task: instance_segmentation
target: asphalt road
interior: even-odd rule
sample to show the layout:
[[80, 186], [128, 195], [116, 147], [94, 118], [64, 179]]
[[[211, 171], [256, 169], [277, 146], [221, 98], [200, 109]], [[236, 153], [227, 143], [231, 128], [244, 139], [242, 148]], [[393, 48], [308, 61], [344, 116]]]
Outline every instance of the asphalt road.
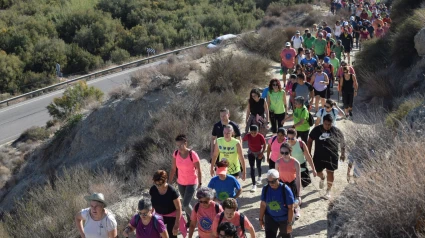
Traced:
[[[0, 145], [7, 143], [19, 137], [19, 135], [27, 129], [34, 126], [44, 126], [51, 118], [47, 111], [46, 107], [52, 102], [54, 98], [62, 96], [64, 90], [59, 90], [37, 97], [33, 99], [24, 101], [20, 103], [4, 108], [0, 110]], [[149, 67], [163, 63], [165, 60], [153, 63], [134, 68], [92, 80], [88, 82], [88, 85], [101, 89], [107, 96], [108, 92], [122, 84], [129, 81], [131, 74], [137, 70]]]

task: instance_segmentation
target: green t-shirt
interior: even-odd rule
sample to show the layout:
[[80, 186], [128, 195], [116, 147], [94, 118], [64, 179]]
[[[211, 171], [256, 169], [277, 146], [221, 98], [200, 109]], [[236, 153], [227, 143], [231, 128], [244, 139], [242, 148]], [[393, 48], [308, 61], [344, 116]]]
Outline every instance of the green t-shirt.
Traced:
[[321, 55], [325, 54], [325, 50], [327, 43], [327, 41], [323, 39], [322, 40], [316, 39], [313, 44], [314, 46], [314, 50], [316, 54], [317, 55]]
[[331, 49], [331, 50], [335, 52], [336, 56], [336, 59], [337, 57], [340, 61], [341, 60], [342, 52], [344, 49], [342, 45], [341, 46], [333, 45]]
[[268, 92], [268, 96], [270, 97], [270, 111], [274, 112], [276, 114], [281, 114], [285, 113], [285, 108], [283, 100], [284, 98], [284, 92], [283, 90], [279, 92]]
[[311, 49], [313, 44], [313, 42], [317, 39], [313, 36], [309, 37], [311, 38], [304, 38], [304, 44], [307, 49]]
[[229, 163], [227, 174], [234, 174], [240, 172], [241, 170], [238, 156], [237, 145], [240, 141], [232, 137], [231, 141], [227, 142], [224, 137], [222, 137], [217, 139], [217, 142], [219, 150], [219, 158], [221, 159], [226, 158]]
[[308, 124], [309, 113], [306, 107], [304, 106], [301, 108], [297, 108], [295, 109], [293, 114], [294, 124], [296, 124], [302, 120], [300, 119], [304, 119], [304, 123], [300, 126], [297, 126], [295, 129], [298, 131], [302, 132], [309, 131], [310, 129], [309, 122]]
[[333, 72], [335, 77], [336, 77], [338, 68], [340, 67], [340, 62], [337, 58], [331, 59], [333, 58], [330, 58], [330, 62], [331, 64], [334, 68], [334, 72]]

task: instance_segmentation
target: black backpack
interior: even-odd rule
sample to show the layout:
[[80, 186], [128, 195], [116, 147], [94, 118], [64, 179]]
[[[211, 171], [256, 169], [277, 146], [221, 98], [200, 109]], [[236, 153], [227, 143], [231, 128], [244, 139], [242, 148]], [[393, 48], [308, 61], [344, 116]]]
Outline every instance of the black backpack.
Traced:
[[[241, 212], [240, 214], [240, 227], [244, 236], [246, 237], [245, 234], [244, 221], [245, 217]], [[224, 217], [224, 213], [223, 211], [220, 215], [219, 221], [218, 224], [222, 224], [221, 223]]]
[[[308, 116], [308, 122], [310, 127], [314, 125], [314, 119], [313, 115], [309, 112], [308, 113], [309, 118]], [[306, 110], [304, 107], [303, 110]]]
[[[220, 206], [219, 204], [215, 202], [215, 209], [217, 215], [220, 211]], [[195, 205], [194, 209], [196, 213], [197, 213], [199, 209], [200, 204], [199, 202]]]

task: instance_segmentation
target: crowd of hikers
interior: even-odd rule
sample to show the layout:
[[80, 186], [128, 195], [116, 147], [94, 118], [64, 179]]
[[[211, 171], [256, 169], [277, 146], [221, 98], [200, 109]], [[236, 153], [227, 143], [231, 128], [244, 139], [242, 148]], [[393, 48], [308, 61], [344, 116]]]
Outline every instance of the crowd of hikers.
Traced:
[[[331, 198], [331, 190], [334, 180], [334, 171], [338, 169], [339, 160], [344, 161], [346, 156], [344, 136], [337, 124], [337, 119], [353, 118], [353, 99], [357, 95], [358, 85], [355, 72], [351, 64], [350, 52], [355, 48], [360, 49], [362, 42], [374, 37], [384, 37], [391, 23], [389, 16], [390, 8], [374, 0], [368, 2], [336, 0], [331, 2], [332, 12], [347, 8], [353, 13], [349, 19], [340, 19], [332, 26], [323, 21], [319, 26], [315, 25], [310, 29], [305, 29], [303, 36], [298, 30], [290, 41], [283, 44], [281, 67], [282, 79], [271, 79], [265, 90], [255, 89], [250, 90], [245, 120], [246, 124], [243, 134], [237, 123], [230, 120], [229, 110], [225, 108], [219, 111], [220, 121], [213, 125], [211, 140], [210, 175], [202, 174], [199, 155], [190, 148], [188, 138], [183, 133], [175, 138], [176, 149], [171, 155], [171, 171], [157, 170], [152, 177], [153, 185], [149, 191], [150, 197], [145, 197], [139, 201], [137, 211], [121, 233], [126, 238], [135, 232], [137, 238], [147, 237], [152, 238], [176, 238], [178, 234], [192, 238], [196, 229], [200, 238], [228, 238], [245, 237], [248, 232], [252, 238], [256, 236], [252, 222], [257, 220], [266, 238], [291, 237], [293, 223], [301, 217], [303, 189], [312, 182], [311, 176], [320, 178], [318, 189], [327, 189], [322, 198], [327, 199]], [[75, 218], [76, 226], [82, 238], [110, 238], [118, 236], [117, 223], [111, 211], [106, 209], [107, 203], [102, 193], [95, 193], [85, 198], [91, 206], [80, 211]], [[247, 172], [250, 174], [252, 185], [250, 192], [255, 193], [261, 185], [260, 205], [257, 217], [248, 217], [237, 210], [243, 205], [241, 180], [245, 181]], [[338, 85], [338, 94], [342, 96], [343, 110], [331, 98], [334, 85]], [[242, 143], [247, 142], [248, 147], [247, 158], [251, 171], [247, 171]], [[269, 170], [263, 176], [262, 163], [267, 163]], [[211, 176], [208, 184], [202, 185], [202, 179], [207, 176]], [[285, 126], [285, 122], [293, 120], [293, 126]], [[350, 159], [348, 175], [353, 166]]]

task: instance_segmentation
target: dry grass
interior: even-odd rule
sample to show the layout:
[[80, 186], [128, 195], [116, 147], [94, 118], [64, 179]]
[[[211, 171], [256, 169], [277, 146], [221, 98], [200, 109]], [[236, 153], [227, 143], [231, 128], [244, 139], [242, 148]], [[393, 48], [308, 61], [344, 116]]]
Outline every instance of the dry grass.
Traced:
[[131, 96], [133, 92], [130, 86], [128, 85], [121, 85], [113, 89], [108, 93], [109, 95], [109, 99], [115, 100], [129, 97]]
[[283, 3], [274, 2], [270, 4], [268, 8], [262, 21], [259, 26], [269, 28], [277, 26], [283, 27], [293, 25], [298, 25], [302, 22], [309, 17], [309, 14], [316, 12], [313, 7], [309, 4], [299, 4], [288, 6]]
[[382, 119], [386, 115], [374, 112], [364, 118], [364, 122], [368, 122], [369, 126], [355, 124], [346, 130], [351, 132], [347, 137], [350, 155], [361, 165], [362, 176], [356, 180], [355, 184], [347, 187], [340, 197], [331, 204], [328, 219], [331, 225], [328, 230], [328, 236], [333, 237], [420, 237], [425, 235], [423, 228], [425, 217], [425, 201], [423, 197], [425, 190], [425, 165], [423, 161], [425, 137], [410, 130], [406, 124], [402, 125], [398, 131], [388, 130]]

